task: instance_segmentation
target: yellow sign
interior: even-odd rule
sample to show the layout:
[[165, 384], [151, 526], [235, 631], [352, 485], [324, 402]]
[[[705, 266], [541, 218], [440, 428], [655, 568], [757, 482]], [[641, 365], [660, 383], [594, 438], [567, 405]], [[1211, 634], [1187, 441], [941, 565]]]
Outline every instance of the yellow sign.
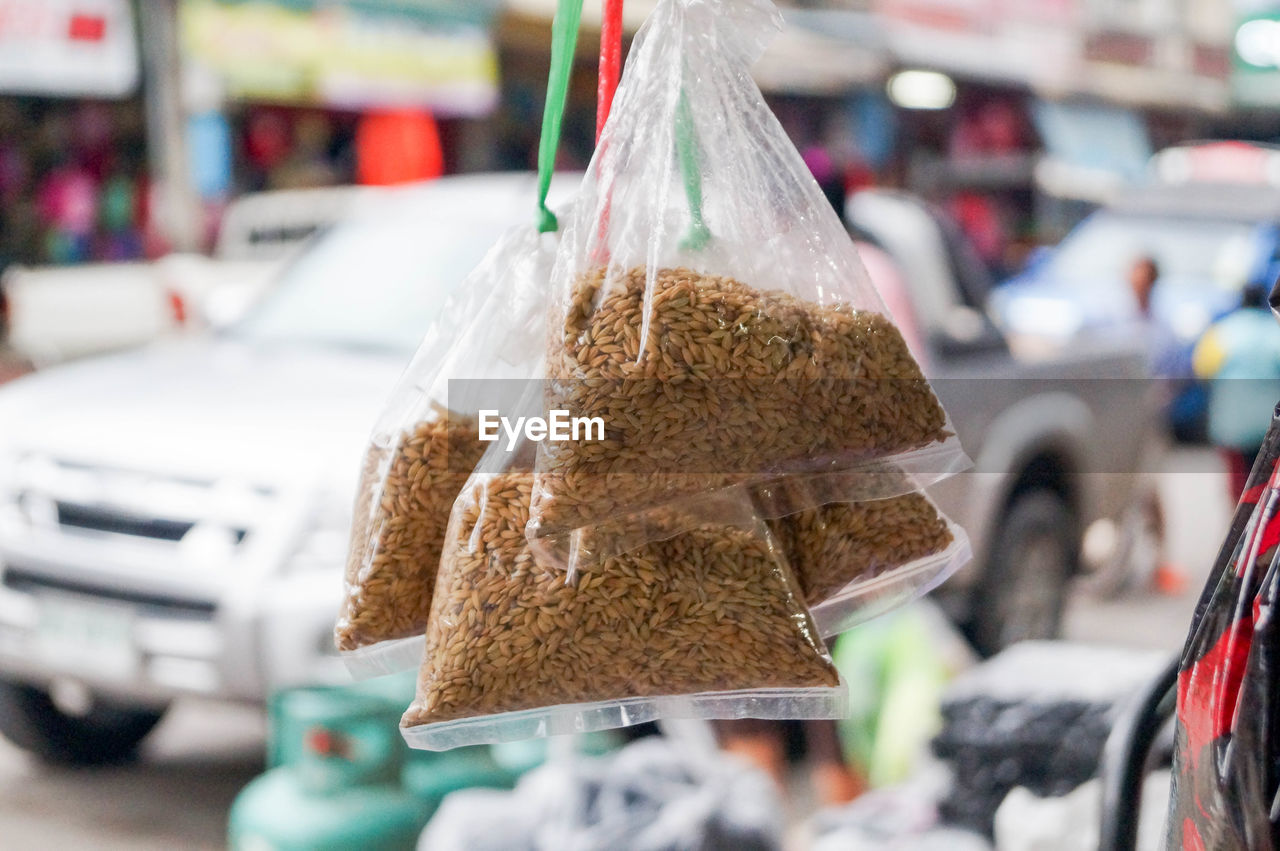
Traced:
[[462, 21], [438, 20], [407, 7], [374, 8], [344, 4], [307, 5], [251, 0], [231, 3], [220, 0], [185, 0], [180, 9], [183, 50], [198, 72], [215, 74], [228, 98], [361, 109], [376, 107], [425, 107], [441, 115], [476, 115], [491, 111], [497, 100], [498, 65], [490, 36], [482, 26]]

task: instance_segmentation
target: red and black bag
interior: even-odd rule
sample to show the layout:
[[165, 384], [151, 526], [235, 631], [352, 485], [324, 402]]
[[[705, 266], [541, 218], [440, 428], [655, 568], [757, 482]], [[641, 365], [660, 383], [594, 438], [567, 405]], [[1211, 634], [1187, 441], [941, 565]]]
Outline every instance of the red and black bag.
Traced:
[[1167, 847], [1201, 851], [1263, 851], [1280, 848], [1280, 802], [1277, 798], [1277, 762], [1280, 752], [1280, 626], [1277, 622], [1280, 580], [1280, 413], [1278, 409], [1195, 613], [1178, 674], [1173, 786]]

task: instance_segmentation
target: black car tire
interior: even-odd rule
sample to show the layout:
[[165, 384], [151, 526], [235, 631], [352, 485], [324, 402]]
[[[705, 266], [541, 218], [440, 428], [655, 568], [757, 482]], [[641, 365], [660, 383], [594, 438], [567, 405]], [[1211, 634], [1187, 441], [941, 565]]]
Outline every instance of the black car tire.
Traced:
[[120, 706], [97, 699], [83, 714], [70, 714], [59, 707], [47, 690], [31, 685], [0, 680], [0, 735], [46, 763], [73, 766], [113, 764], [128, 760], [135, 754], [140, 743], [162, 718], [164, 710]]
[[1021, 640], [1055, 638], [1059, 636], [1070, 583], [1079, 558], [1078, 524], [1069, 506], [1061, 496], [1049, 490], [1031, 490], [1016, 496], [1008, 506], [993, 539], [988, 562], [974, 589], [970, 607], [969, 638], [982, 656], [990, 656]]

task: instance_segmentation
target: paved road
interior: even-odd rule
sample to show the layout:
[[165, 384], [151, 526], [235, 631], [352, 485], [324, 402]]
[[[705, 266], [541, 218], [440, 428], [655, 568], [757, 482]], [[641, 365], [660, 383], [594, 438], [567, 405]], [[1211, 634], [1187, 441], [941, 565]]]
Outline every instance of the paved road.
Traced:
[[1123, 644], [1175, 651], [1181, 648], [1196, 601], [1228, 527], [1233, 506], [1229, 501], [1226, 482], [1218, 456], [1207, 450], [1179, 450], [1169, 462], [1168, 471], [1161, 474], [1159, 483], [1167, 524], [1167, 547], [1171, 558], [1187, 575], [1187, 588], [1177, 596], [1131, 595], [1112, 601], [1100, 601], [1078, 595], [1069, 608], [1066, 627], [1068, 637], [1079, 640]]
[[[264, 727], [260, 714], [252, 709], [195, 702], [178, 705], [151, 740], [137, 765], [106, 770], [67, 771], [39, 767], [0, 740], [0, 849], [66, 848], [123, 849], [218, 849], [223, 843], [227, 808], [238, 790], [261, 770]], [[1072, 638], [1173, 649], [1179, 647], [1200, 585], [1225, 530], [1229, 512], [1220, 468], [1211, 452], [1181, 452], [1161, 482], [1171, 529], [1171, 553], [1189, 572], [1188, 591], [1177, 597], [1132, 596], [1118, 601], [1074, 600], [1067, 629]]]
[[61, 848], [112, 851], [160, 851], [214, 849], [224, 847], [227, 807], [244, 784], [261, 772], [265, 726], [259, 712], [250, 708], [190, 701], [177, 707], [154, 733], [138, 764], [108, 769], [51, 769], [36, 765], [0, 739], [0, 848], [17, 850]]

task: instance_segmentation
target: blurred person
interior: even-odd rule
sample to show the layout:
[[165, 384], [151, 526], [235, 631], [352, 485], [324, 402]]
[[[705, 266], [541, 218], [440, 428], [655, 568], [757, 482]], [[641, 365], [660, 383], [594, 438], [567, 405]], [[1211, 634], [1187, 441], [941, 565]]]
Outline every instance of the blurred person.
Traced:
[[1243, 290], [1241, 306], [1213, 324], [1206, 330], [1193, 351], [1193, 368], [1197, 376], [1209, 383], [1208, 428], [1210, 441], [1222, 454], [1228, 469], [1230, 496], [1236, 502], [1244, 492], [1245, 484], [1259, 452], [1280, 394], [1280, 329], [1267, 304], [1267, 287], [1260, 283], [1252, 283]]
[[[1135, 320], [1145, 341], [1148, 372], [1149, 377], [1164, 379], [1184, 373], [1185, 363], [1182, 345], [1168, 324], [1155, 319], [1153, 307], [1159, 290], [1160, 270], [1157, 260], [1149, 254], [1140, 254], [1130, 264], [1126, 277], [1135, 307]], [[1172, 400], [1173, 394], [1166, 389], [1162, 389], [1161, 393], [1169, 398], [1162, 399], [1162, 404]]]
[[[1155, 320], [1153, 306], [1160, 278], [1160, 267], [1152, 255], [1144, 253], [1134, 258], [1127, 271], [1126, 278], [1133, 300], [1138, 331], [1144, 340], [1147, 378], [1155, 380], [1148, 392], [1147, 402], [1154, 411], [1166, 412], [1177, 394], [1167, 379], [1181, 373], [1182, 345], [1167, 324]], [[1149, 585], [1155, 592], [1177, 596], [1185, 590], [1187, 578], [1181, 567], [1169, 561], [1164, 550], [1165, 515], [1157, 486], [1150, 474], [1166, 451], [1169, 440], [1162, 427], [1152, 430], [1152, 445], [1145, 447], [1146, 459], [1139, 469], [1150, 479], [1142, 489], [1146, 493], [1138, 510], [1147, 514], [1146, 525], [1158, 533], [1158, 549], [1151, 576], [1133, 576], [1130, 581]], [[1159, 422], [1167, 424], [1168, 418], [1162, 415]]]
[[1128, 283], [1139, 312], [1143, 318], [1150, 319], [1153, 293], [1159, 277], [1159, 268], [1154, 258], [1148, 255], [1142, 255], [1135, 259], [1129, 269], [1127, 276]]

